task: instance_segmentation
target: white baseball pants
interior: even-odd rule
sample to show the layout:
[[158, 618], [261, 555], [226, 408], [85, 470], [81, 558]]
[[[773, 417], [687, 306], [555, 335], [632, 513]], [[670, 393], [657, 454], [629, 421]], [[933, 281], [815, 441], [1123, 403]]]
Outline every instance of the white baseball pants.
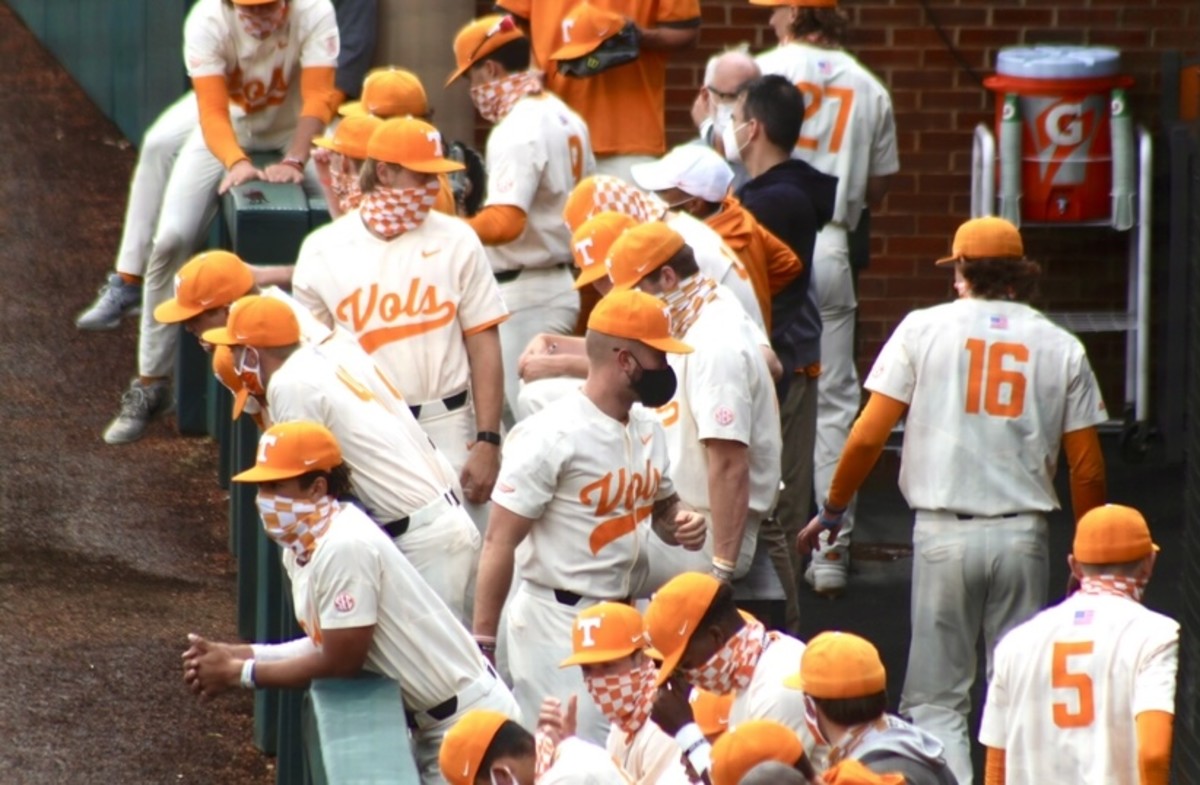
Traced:
[[[414, 750], [422, 785], [444, 785], [446, 781], [442, 776], [438, 762], [438, 755], [445, 735], [465, 713], [474, 709], [485, 709], [499, 712], [518, 722], [522, 721], [520, 710], [509, 689], [493, 674], [489, 672], [463, 690], [458, 696], [457, 713], [443, 720], [438, 720], [419, 712], [415, 714], [417, 728], [413, 733]], [[537, 722], [535, 713], [532, 722]]]
[[1009, 517], [960, 519], [955, 514], [918, 511], [915, 517], [912, 596], [911, 601], [912, 636], [900, 709], [915, 725], [937, 737], [945, 747], [945, 757], [960, 785], [973, 785], [968, 729], [969, 693], [977, 672], [976, 643], [982, 631], [987, 655], [987, 674], [990, 679], [994, 646], [1005, 633], [1043, 609], [1047, 596], [1048, 566], [1047, 522], [1041, 513], [1025, 513]]
[[472, 520], [462, 506], [450, 506], [440, 497], [428, 506], [411, 514], [409, 530], [393, 541], [430, 587], [446, 604], [459, 620], [469, 624], [470, 616], [467, 612], [469, 592], [477, 566], [482, 539]]
[[[460, 476], [469, 454], [469, 445], [474, 442], [477, 431], [472, 401], [468, 399], [466, 405], [448, 412], [440, 401], [423, 404], [418, 419], [419, 424], [437, 448], [446, 458], [456, 473]], [[486, 532], [489, 504], [472, 504], [463, 498], [463, 506], [480, 534]]]
[[518, 360], [530, 342], [540, 333], [570, 335], [579, 316], [580, 304], [578, 293], [573, 287], [573, 277], [566, 267], [556, 266], [548, 268], [524, 269], [517, 278], [499, 284], [499, 291], [509, 311], [509, 318], [499, 325], [505, 384], [505, 401], [514, 421], [518, 418], [521, 383], [518, 371]]

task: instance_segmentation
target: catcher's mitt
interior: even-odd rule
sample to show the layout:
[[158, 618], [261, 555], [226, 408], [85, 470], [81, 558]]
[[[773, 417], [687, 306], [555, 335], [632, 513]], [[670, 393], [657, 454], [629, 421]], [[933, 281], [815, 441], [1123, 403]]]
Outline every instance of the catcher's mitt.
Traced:
[[449, 144], [447, 150], [447, 158], [464, 164], [465, 169], [448, 175], [459, 214], [465, 217], [473, 216], [479, 211], [486, 196], [486, 172], [483, 159], [477, 151], [463, 142], [455, 140]]
[[557, 62], [557, 70], [567, 77], [582, 78], [591, 77], [610, 69], [633, 61], [639, 56], [640, 50], [641, 32], [635, 23], [630, 19], [618, 34], [604, 41], [590, 53], [570, 60], [561, 60]]

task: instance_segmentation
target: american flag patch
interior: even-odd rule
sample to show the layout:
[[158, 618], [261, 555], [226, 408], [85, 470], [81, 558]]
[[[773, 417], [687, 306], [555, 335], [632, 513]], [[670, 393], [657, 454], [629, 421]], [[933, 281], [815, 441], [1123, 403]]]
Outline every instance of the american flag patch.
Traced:
[[818, 63], [819, 72], [824, 76], [829, 76], [832, 72], [832, 65], [830, 61], [826, 60], [820, 60]]
[[1080, 610], [1075, 612], [1073, 622], [1076, 625], [1087, 625], [1092, 623], [1094, 614], [1092, 610]]
[[990, 329], [999, 330], [1008, 330], [1008, 321], [1006, 316], [1000, 315], [994, 315], [989, 317], [989, 325]]

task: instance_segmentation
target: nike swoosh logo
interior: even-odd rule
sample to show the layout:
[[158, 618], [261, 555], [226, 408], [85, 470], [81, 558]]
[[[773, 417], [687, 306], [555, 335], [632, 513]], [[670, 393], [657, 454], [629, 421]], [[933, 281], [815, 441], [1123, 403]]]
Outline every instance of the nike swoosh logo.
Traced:
[[427, 258], [440, 252], [440, 248], [426, 251], [428, 250], [422, 250], [421, 254], [423, 258]]
[[304, 459], [304, 463], [306, 466], [310, 466], [318, 462], [319, 459]]

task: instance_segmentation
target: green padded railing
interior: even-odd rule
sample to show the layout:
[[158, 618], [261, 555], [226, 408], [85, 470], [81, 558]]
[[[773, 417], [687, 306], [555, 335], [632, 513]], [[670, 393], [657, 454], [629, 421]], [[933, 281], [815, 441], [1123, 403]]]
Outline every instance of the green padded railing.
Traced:
[[354, 783], [362, 785], [417, 785], [420, 781], [409, 741], [399, 686], [395, 681], [363, 674], [360, 678], [318, 680], [312, 684], [305, 702], [303, 718], [308, 780], [315, 785], [336, 785], [340, 783]]

